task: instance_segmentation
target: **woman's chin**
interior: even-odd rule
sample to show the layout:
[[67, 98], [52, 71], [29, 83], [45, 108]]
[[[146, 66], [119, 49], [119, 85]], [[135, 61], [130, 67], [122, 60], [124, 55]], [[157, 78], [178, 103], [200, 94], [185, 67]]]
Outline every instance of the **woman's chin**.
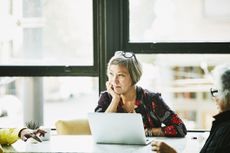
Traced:
[[115, 93], [120, 95], [122, 93], [121, 90], [117, 89], [114, 89], [114, 91]]

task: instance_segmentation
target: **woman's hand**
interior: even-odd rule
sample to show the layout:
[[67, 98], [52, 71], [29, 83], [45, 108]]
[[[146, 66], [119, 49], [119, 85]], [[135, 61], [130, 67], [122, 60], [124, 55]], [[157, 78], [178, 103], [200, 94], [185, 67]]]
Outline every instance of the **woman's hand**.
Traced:
[[26, 141], [30, 138], [36, 138], [42, 136], [44, 137], [46, 132], [46, 131], [39, 129], [33, 131], [33, 130], [26, 128], [25, 128], [21, 130], [20, 133], [20, 138], [24, 141]]
[[113, 89], [113, 88], [112, 84], [108, 81], [106, 83], [107, 90], [110, 95], [111, 93], [112, 99], [112, 100], [108, 108], [107, 108], [105, 112], [117, 112], [117, 108], [119, 104], [120, 100], [120, 95], [116, 93]]
[[159, 141], [154, 141], [151, 143], [152, 149], [152, 151], [154, 151], [158, 153], [177, 153], [176, 150], [167, 144], [163, 142]]
[[115, 92], [113, 88], [113, 86], [108, 80], [106, 83], [106, 87], [108, 92], [113, 98], [114, 99], [119, 99], [120, 101], [120, 95]]
[[163, 136], [164, 136], [164, 134], [161, 128], [146, 128], [145, 131], [145, 135], [150, 137], [155, 136], [160, 136], [158, 137]]

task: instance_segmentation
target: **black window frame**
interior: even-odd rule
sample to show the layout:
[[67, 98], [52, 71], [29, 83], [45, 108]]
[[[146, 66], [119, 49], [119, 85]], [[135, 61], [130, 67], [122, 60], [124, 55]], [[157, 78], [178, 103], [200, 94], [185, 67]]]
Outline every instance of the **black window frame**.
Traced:
[[124, 0], [124, 21], [123, 19], [124, 27], [124, 39], [123, 37], [124, 43], [124, 49], [130, 51], [132, 51], [136, 53], [147, 53], [145, 54], [152, 53], [162, 53], [160, 54], [169, 53], [175, 54], [179, 53], [188, 54], [192, 54], [196, 53], [201, 54], [207, 53], [208, 54], [223, 54], [230, 53], [230, 42], [158, 42], [154, 43], [150, 42], [144, 43], [130, 43], [129, 40], [129, 0]]
[[138, 54], [198, 54], [230, 54], [230, 42], [167, 42], [163, 42], [151, 43], [153, 42], [145, 43], [133, 43], [129, 42], [129, 0], [98, 0], [102, 3], [99, 5], [103, 8], [102, 11], [103, 12], [100, 19], [102, 24], [100, 26], [103, 30], [101, 31], [102, 45], [103, 46], [100, 51], [99, 78], [99, 91], [105, 90], [105, 82], [107, 78], [106, 75], [106, 67], [107, 63], [112, 56], [115, 51], [118, 50], [131, 51]]
[[0, 65], [0, 76], [22, 76], [26, 77], [55, 76], [84, 76], [99, 77], [99, 92], [106, 90], [105, 83], [107, 79], [106, 73], [106, 69], [107, 63], [112, 56], [115, 51], [118, 50], [131, 51], [135, 53], [148, 54], [163, 54], [167, 53], [178, 54], [178, 53], [185, 54], [230, 54], [230, 42], [186, 42], [177, 42], [179, 43], [171, 42], [163, 43], [159, 42], [155, 43], [129, 43], [129, 0], [93, 0], [93, 66], [76, 66], [70, 65], [54, 66], [50, 65], [42, 66], [13, 65]]
[[0, 75], [1, 77], [8, 76], [13, 76], [17, 77], [18, 76], [22, 77], [26, 77], [55, 76], [91, 76], [93, 77], [98, 76], [99, 72], [99, 64], [98, 60], [99, 56], [98, 49], [99, 51], [97, 39], [98, 31], [97, 32], [98, 26], [98, 15], [97, 17], [98, 6], [97, 1], [93, 0], [93, 4], [92, 2], [93, 8], [93, 65], [91, 66], [81, 66], [67, 65], [69, 66], [63, 65], [58, 66], [52, 65], [41, 65], [43, 66], [38, 65], [34, 66], [35, 65], [0, 65]]

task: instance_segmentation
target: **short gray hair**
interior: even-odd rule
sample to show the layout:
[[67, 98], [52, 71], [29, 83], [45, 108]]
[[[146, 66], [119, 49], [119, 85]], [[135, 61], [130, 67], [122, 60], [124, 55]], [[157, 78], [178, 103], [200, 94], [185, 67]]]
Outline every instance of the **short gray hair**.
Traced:
[[214, 83], [218, 90], [218, 93], [222, 99], [225, 106], [230, 105], [230, 65], [228, 64], [224, 64], [222, 65], [216, 66], [214, 70], [213, 69]]
[[136, 57], [134, 53], [130, 52], [118, 51], [116, 51], [114, 55], [110, 60], [108, 63], [107, 70], [107, 74], [108, 76], [109, 68], [112, 65], [121, 65], [125, 66], [128, 70], [129, 73], [132, 80], [132, 83], [133, 85], [137, 83], [140, 79], [142, 75], [142, 67], [140, 63]]

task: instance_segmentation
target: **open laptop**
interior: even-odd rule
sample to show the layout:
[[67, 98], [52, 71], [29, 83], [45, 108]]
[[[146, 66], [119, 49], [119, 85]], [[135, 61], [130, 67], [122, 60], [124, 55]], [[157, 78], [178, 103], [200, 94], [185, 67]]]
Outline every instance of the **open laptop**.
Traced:
[[149, 144], [152, 140], [152, 138], [148, 137], [145, 136], [144, 126], [143, 123], [141, 114], [135, 113], [88, 113], [88, 117], [90, 128], [93, 138], [96, 143], [100, 143], [119, 144], [128, 144], [145, 145]]

